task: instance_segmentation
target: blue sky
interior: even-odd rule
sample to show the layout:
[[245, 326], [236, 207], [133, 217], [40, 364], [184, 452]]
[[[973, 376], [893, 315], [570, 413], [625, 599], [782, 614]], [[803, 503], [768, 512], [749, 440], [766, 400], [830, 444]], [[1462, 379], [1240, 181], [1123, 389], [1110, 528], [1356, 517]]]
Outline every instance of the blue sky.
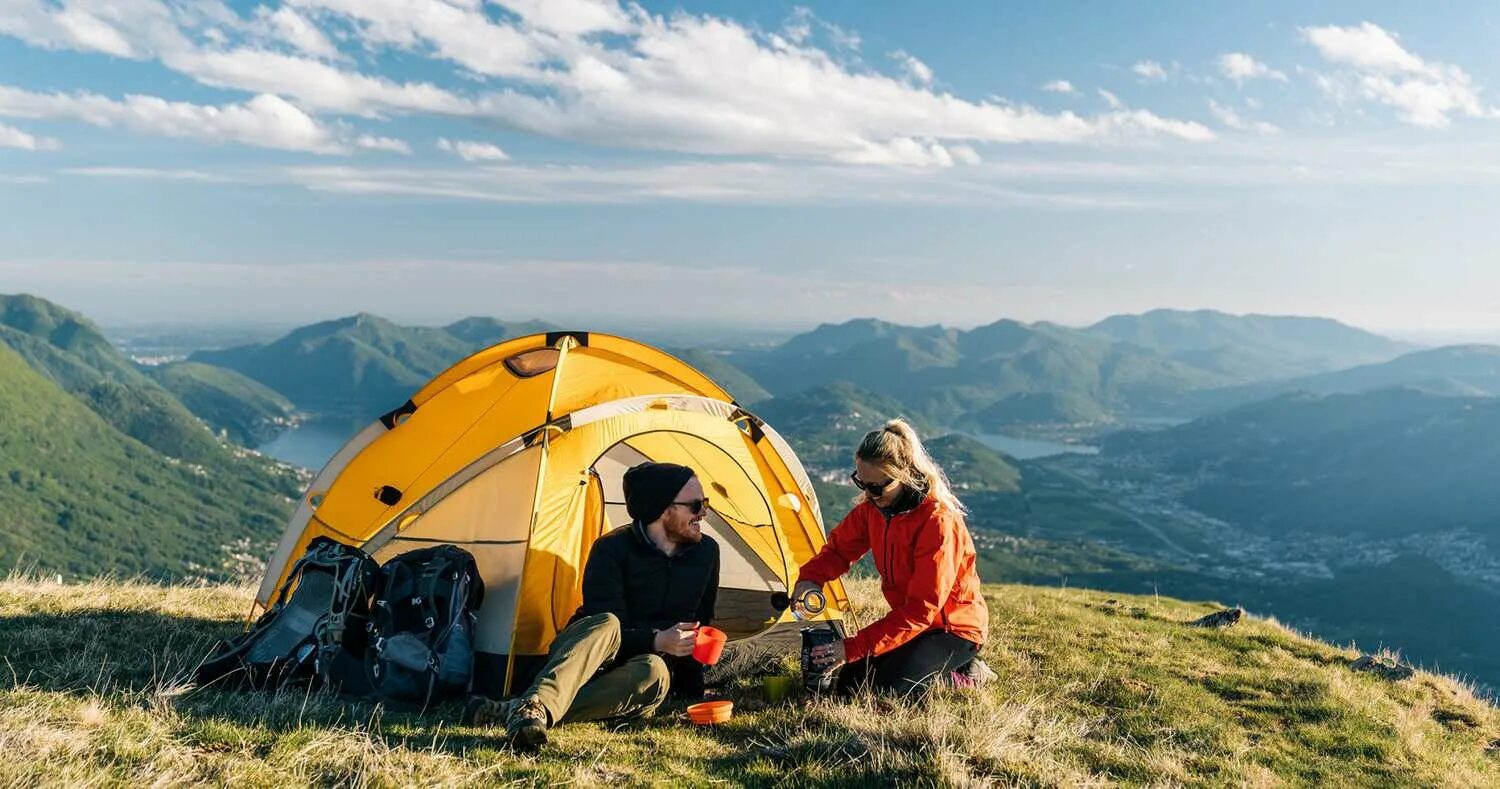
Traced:
[[1500, 230], [1493, 218], [1500, 198], [1500, 16], [1478, 1], [1425, 8], [1403, 3], [651, 3], [627, 6], [600, 0], [305, 0], [229, 3], [176, 0], [0, 0], [0, 290], [36, 292], [114, 324], [160, 321], [298, 322], [369, 310], [406, 321], [435, 323], [465, 315], [802, 326], [859, 316], [971, 326], [1003, 317], [1076, 323], [1157, 306], [1328, 315], [1371, 328], [1462, 336], [1500, 334]]

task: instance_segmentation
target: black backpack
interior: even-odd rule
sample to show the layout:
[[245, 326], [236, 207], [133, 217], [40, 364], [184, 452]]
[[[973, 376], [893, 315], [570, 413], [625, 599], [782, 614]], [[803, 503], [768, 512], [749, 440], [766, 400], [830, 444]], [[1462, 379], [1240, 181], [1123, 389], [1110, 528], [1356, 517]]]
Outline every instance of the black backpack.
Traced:
[[424, 709], [430, 702], [469, 690], [474, 662], [473, 641], [476, 619], [474, 612], [482, 603], [484, 586], [471, 553], [455, 546], [441, 545], [395, 556], [381, 568], [380, 590], [371, 608], [365, 657], [367, 679], [374, 695], [385, 701], [419, 703]]
[[361, 550], [318, 536], [292, 568], [273, 605], [242, 635], [219, 643], [193, 676], [200, 687], [215, 683], [225, 688], [279, 689], [302, 680], [318, 683], [336, 680], [363, 651], [369, 601], [379, 577], [379, 566]]

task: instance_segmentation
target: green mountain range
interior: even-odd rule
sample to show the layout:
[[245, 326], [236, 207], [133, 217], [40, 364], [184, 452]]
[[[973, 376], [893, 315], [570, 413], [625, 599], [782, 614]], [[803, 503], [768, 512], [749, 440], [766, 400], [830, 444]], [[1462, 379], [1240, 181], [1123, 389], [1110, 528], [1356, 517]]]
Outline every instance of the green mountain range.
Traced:
[[293, 422], [296, 409], [287, 398], [266, 386], [230, 369], [198, 362], [179, 361], [146, 368], [146, 373], [161, 386], [177, 398], [184, 406], [214, 429], [223, 431], [230, 440], [246, 446], [255, 446], [269, 439]]
[[1081, 331], [1048, 323], [1025, 324], [1007, 319], [966, 331], [935, 326], [911, 327], [870, 319], [823, 325], [770, 350], [738, 352], [728, 357], [774, 394], [782, 395], [840, 380], [895, 399], [932, 422], [983, 432], [1017, 432], [1039, 425], [1104, 427], [1120, 419], [1176, 414], [1192, 394], [1370, 361], [1387, 361], [1409, 347], [1330, 320], [1160, 311], [1137, 316], [1117, 316]]
[[85, 404], [118, 430], [170, 457], [191, 462], [213, 462], [227, 455], [213, 434], [186, 407], [112, 346], [90, 320], [33, 295], [0, 296], [0, 342], [12, 349], [34, 369]]
[[476, 350], [509, 337], [549, 330], [554, 327], [541, 322], [507, 323], [488, 318], [467, 318], [443, 328], [402, 326], [366, 312], [348, 317], [302, 327], [271, 343], [192, 353], [190, 360], [235, 370], [288, 398], [300, 409], [327, 416], [360, 417], [381, 413], [400, 404], [435, 375]]
[[[5, 527], [0, 530], [0, 566], [29, 567], [79, 578], [108, 573], [169, 578], [234, 576], [237, 553], [259, 553], [280, 531], [299, 483], [294, 475], [252, 458], [238, 458], [227, 452], [193, 462], [166, 455], [129, 435], [92, 408], [114, 409], [106, 397], [87, 402], [65, 391], [7, 345], [0, 345], [0, 508]], [[127, 420], [129, 428], [143, 429], [148, 422]]]

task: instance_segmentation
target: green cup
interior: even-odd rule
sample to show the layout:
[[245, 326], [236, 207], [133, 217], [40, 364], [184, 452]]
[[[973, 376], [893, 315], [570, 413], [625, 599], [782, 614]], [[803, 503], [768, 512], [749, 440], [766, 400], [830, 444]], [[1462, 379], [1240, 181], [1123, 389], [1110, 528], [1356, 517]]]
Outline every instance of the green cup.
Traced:
[[794, 686], [793, 678], [785, 676], [769, 676], [763, 678], [763, 689], [766, 699], [770, 703], [777, 703], [786, 698]]

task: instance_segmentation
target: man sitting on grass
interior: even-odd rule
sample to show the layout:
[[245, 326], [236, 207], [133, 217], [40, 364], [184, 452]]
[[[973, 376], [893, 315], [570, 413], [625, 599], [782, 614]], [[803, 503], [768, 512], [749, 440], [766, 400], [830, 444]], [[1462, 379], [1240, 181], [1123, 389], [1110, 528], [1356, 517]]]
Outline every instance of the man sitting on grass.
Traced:
[[473, 698], [465, 711], [466, 721], [478, 725], [505, 724], [507, 741], [518, 750], [536, 750], [546, 742], [546, 728], [567, 722], [644, 717], [654, 712], [668, 696], [699, 697], [703, 694], [703, 667], [691, 658], [698, 627], [712, 622], [719, 580], [719, 546], [701, 532], [709, 501], [692, 469], [677, 464], [646, 462], [629, 469], [623, 478], [626, 507], [633, 521], [600, 537], [593, 546], [584, 570], [581, 606], [550, 646], [547, 661], [528, 689], [510, 701]]

